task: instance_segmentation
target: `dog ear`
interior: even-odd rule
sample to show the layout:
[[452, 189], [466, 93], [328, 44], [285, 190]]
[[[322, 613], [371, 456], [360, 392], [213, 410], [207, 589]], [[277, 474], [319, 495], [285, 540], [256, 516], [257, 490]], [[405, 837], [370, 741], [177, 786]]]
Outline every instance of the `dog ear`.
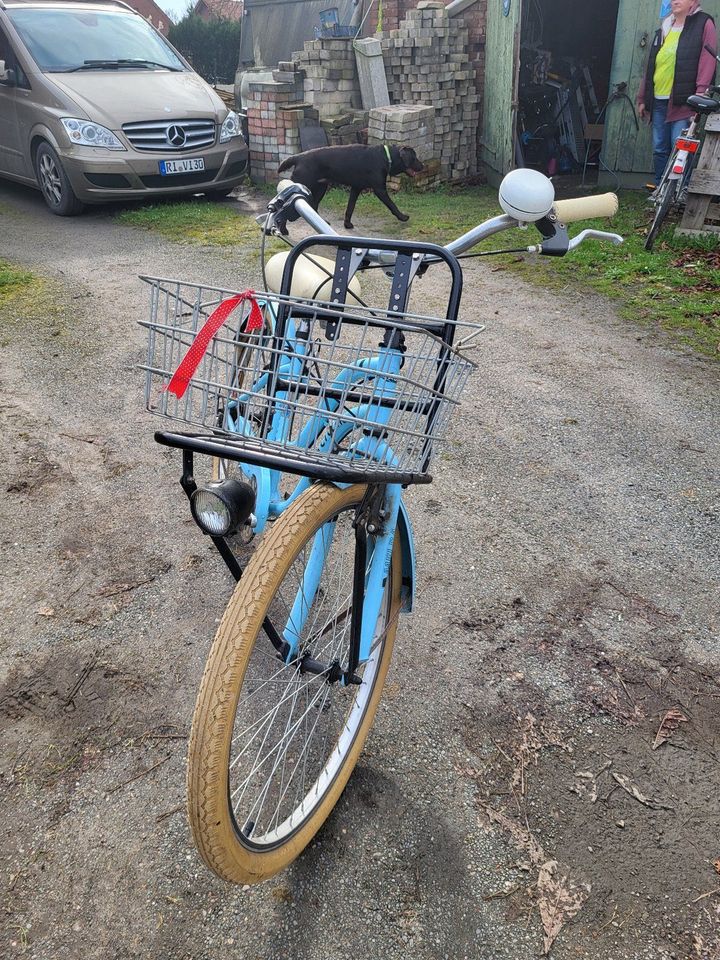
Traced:
[[419, 159], [414, 148], [405, 146], [400, 149], [401, 158], [405, 171], [412, 170], [418, 172], [424, 170], [424, 165]]

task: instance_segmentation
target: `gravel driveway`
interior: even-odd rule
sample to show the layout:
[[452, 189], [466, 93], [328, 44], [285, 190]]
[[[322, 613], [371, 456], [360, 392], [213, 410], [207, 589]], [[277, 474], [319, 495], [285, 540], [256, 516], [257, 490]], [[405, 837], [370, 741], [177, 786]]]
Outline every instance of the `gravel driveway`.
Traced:
[[[30, 190], [1, 185], [0, 253], [52, 278], [33, 319], [0, 302], [0, 455], [3, 466], [0, 696], [0, 954], [7, 957], [340, 960], [346, 958], [524, 960], [540, 956], [556, 932], [553, 958], [717, 959], [720, 955], [719, 733], [720, 727], [718, 496], [720, 366], [676, 350], [649, 329], [619, 320], [606, 300], [570, 289], [558, 295], [525, 284], [503, 269], [468, 261], [464, 316], [487, 324], [473, 356], [480, 365], [429, 486], [408, 492], [420, 563], [417, 608], [400, 628], [386, 694], [365, 753], [338, 807], [309, 850], [287, 871], [258, 888], [230, 888], [205, 870], [191, 844], [184, 813], [184, 753], [194, 699], [209, 644], [233, 584], [222, 563], [192, 523], [179, 488], [179, 457], [154, 445], [135, 365], [142, 357], [146, 295], [136, 275], [148, 273], [243, 287], [259, 283], [257, 259], [230, 249], [182, 246], [115, 224], [106, 208], [73, 220], [54, 219]], [[440, 298], [430, 276], [418, 281], [428, 304]]]

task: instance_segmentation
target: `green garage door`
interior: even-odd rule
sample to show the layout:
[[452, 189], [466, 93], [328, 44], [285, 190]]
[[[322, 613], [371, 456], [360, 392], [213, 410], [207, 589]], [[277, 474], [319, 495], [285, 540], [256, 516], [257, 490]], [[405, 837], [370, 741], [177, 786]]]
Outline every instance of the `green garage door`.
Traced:
[[[626, 92], [634, 105], [646, 62], [650, 43], [659, 24], [660, 0], [620, 0], [620, 6], [612, 70], [611, 85], [626, 83]], [[649, 128], [641, 123], [639, 131], [634, 120], [635, 113], [626, 99], [615, 100], [608, 108], [602, 161], [613, 171], [619, 173], [622, 184], [630, 186], [640, 180], [646, 180], [652, 171], [652, 155], [651, 134]], [[702, 8], [720, 23], [720, 0], [704, 0]]]
[[481, 148], [481, 159], [487, 167], [486, 171], [491, 182], [498, 182], [514, 165], [514, 136], [517, 106], [517, 86], [519, 71], [519, 49], [522, 0], [487, 0], [487, 22], [483, 122]]

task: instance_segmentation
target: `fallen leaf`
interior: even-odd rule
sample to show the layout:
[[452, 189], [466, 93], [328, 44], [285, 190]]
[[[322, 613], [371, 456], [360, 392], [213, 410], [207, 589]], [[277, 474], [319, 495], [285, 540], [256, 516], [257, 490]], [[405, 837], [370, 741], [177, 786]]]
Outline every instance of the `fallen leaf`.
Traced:
[[529, 830], [522, 826], [502, 812], [493, 808], [483, 801], [479, 801], [479, 806], [483, 809], [490, 820], [498, 825], [509, 834], [520, 848], [527, 852], [532, 865], [536, 866], [545, 861], [546, 856], [544, 850]]
[[613, 771], [612, 776], [619, 785], [631, 796], [644, 805], [652, 809], [665, 809], [670, 810], [675, 809], [670, 805], [666, 804], [661, 801], [649, 797], [642, 793], [635, 783], [628, 777]]
[[55, 609], [51, 607], [45, 607], [45, 606], [38, 609], [37, 612], [40, 616], [47, 617], [51, 617], [55, 615]]
[[681, 711], [676, 708], [671, 708], [664, 716], [656, 735], [652, 748], [654, 750], [670, 740], [673, 732], [678, 728], [680, 724], [689, 722], [687, 717]]
[[272, 896], [277, 902], [284, 903], [292, 903], [292, 894], [288, 887], [282, 886], [274, 888], [271, 892]]
[[546, 955], [565, 924], [579, 912], [591, 891], [590, 885], [576, 882], [565, 873], [555, 859], [544, 862], [540, 868], [537, 886], [538, 907], [544, 931], [543, 951]]

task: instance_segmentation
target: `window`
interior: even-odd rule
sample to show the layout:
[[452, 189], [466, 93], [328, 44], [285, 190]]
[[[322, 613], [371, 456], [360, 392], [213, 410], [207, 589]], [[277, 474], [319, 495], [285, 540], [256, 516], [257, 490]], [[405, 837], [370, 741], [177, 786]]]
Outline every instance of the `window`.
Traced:
[[26, 75], [22, 68], [18, 62], [13, 49], [10, 44], [9, 39], [0, 27], [0, 60], [4, 60], [6, 69], [12, 69], [15, 73], [17, 86], [24, 89], [30, 89], [30, 85]]
[[67, 72], [79, 69], [103, 69], [109, 66], [137, 68], [158, 66], [173, 70], [185, 70], [184, 66], [161, 36], [139, 16], [121, 11], [107, 11], [29, 7], [25, 9], [15, 7], [6, 12], [32, 56], [42, 70], [48, 72]]

